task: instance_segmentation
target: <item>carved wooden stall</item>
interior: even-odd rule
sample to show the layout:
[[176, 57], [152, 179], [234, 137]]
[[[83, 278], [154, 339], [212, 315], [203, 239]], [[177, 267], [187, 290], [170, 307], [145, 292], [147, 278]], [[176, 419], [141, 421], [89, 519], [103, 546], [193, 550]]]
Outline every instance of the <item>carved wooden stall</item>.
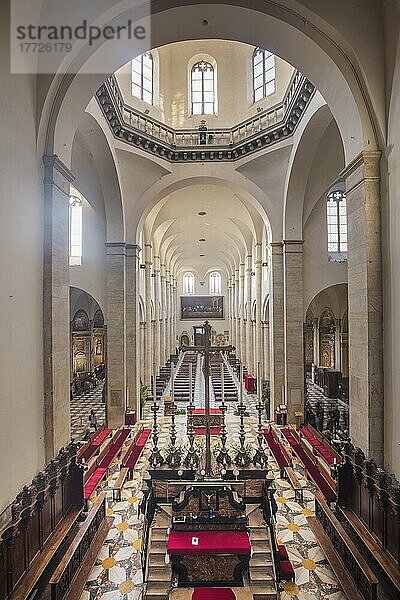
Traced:
[[338, 469], [338, 504], [342, 516], [363, 545], [369, 550], [372, 559], [376, 561], [383, 570], [396, 589], [400, 592], [400, 484], [393, 475], [378, 467], [372, 459], [367, 459], [361, 450], [349, 443], [344, 446], [343, 455], [344, 459], [343, 463]]
[[228, 586], [243, 586], [243, 574], [248, 568], [251, 548], [247, 530], [248, 522], [245, 503], [230, 487], [204, 483], [200, 485], [189, 486], [172, 502], [172, 530], [167, 544], [173, 569], [178, 577], [178, 587], [226, 585]]
[[61, 449], [56, 458], [52, 460], [43, 472], [38, 473], [30, 485], [24, 487], [11, 506], [11, 519], [0, 532], [0, 600], [11, 598], [14, 600], [25, 599], [40, 582], [53, 562], [57, 551], [62, 548], [69, 536], [73, 534], [74, 528], [83, 506], [83, 470], [76, 464], [77, 445], [71, 444], [66, 448]]

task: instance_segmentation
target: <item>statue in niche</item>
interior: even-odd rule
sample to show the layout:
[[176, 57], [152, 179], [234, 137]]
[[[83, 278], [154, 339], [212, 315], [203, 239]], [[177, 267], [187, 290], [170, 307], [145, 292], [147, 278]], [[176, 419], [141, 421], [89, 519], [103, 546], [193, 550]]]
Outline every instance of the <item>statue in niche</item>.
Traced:
[[98, 338], [96, 342], [95, 351], [96, 356], [101, 356], [102, 354], [102, 342], [100, 338]]

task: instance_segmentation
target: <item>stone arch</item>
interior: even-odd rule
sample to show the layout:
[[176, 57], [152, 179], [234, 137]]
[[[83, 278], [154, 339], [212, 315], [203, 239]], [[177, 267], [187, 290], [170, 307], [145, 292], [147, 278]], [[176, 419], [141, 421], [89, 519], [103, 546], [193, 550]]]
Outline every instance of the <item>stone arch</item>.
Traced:
[[[371, 61], [367, 50], [357, 48], [351, 34], [345, 34], [322, 15], [307, 9], [298, 2], [291, 8], [276, 3], [258, 2], [251, 8], [243, 7], [239, 0], [230, 0], [206, 5], [199, 3], [180, 6], [178, 0], [152, 3], [152, 43], [146, 42], [136, 49], [138, 53], [165, 44], [186, 39], [220, 38], [240, 41], [263, 47], [267, 45], [270, 50], [298, 68], [313, 81], [326, 99], [339, 125], [341, 133], [351, 133], [344, 138], [347, 163], [363, 149], [378, 149], [383, 138], [379, 125], [384, 117], [384, 98], [382, 94], [382, 77], [374, 66], [377, 61]], [[38, 107], [38, 114], [40, 144], [48, 154], [56, 153], [69, 166], [68, 150], [76, 127], [76, 115], [71, 113], [70, 107], [75, 105], [77, 114], [83, 110], [99, 86], [106, 73], [111, 73], [132, 58], [132, 44], [120, 43], [117, 50], [116, 40], [110, 43], [94, 46], [90, 50], [67, 58], [74, 63], [75, 71], [81, 72], [91, 64], [104, 65], [105, 74], [82, 78], [71, 74], [72, 68], [66, 67], [67, 74], [58, 73], [40, 93], [44, 100], [43, 105]], [[98, 17], [98, 23], [111, 22], [116, 26], [122, 19], [131, 18], [134, 24], [142, 15], [128, 3], [128, 8], [123, 15], [118, 14], [118, 5]], [[205, 10], [209, 27], [203, 27]], [[184, 31], [180, 24], [183, 20], [189, 25]]]

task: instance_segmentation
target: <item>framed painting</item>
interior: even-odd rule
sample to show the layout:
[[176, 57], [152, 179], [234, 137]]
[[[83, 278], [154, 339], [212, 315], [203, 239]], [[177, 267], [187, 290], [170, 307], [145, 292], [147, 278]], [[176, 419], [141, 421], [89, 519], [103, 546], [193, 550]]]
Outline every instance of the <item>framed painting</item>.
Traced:
[[224, 319], [223, 296], [181, 296], [181, 320], [196, 320]]

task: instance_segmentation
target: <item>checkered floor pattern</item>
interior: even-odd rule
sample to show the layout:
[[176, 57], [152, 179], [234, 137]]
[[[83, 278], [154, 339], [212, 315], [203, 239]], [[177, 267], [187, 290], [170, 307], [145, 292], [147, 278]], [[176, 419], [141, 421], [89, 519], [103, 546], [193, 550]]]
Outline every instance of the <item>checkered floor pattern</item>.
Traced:
[[323, 429], [327, 428], [330, 411], [337, 406], [340, 412], [339, 427], [340, 431], [348, 430], [349, 412], [349, 408], [346, 403], [339, 399], [331, 399], [326, 397], [318, 386], [314, 384], [311, 380], [307, 380], [307, 398], [310, 402], [315, 412], [317, 403], [320, 402], [323, 412]]
[[83, 438], [85, 432], [89, 426], [89, 422], [88, 420], [91, 410], [94, 409], [97, 419], [97, 424], [99, 428], [105, 421], [105, 405], [102, 401], [102, 390], [105, 383], [100, 383], [96, 388], [79, 396], [75, 396], [71, 402], [71, 438], [75, 440], [79, 440]]

